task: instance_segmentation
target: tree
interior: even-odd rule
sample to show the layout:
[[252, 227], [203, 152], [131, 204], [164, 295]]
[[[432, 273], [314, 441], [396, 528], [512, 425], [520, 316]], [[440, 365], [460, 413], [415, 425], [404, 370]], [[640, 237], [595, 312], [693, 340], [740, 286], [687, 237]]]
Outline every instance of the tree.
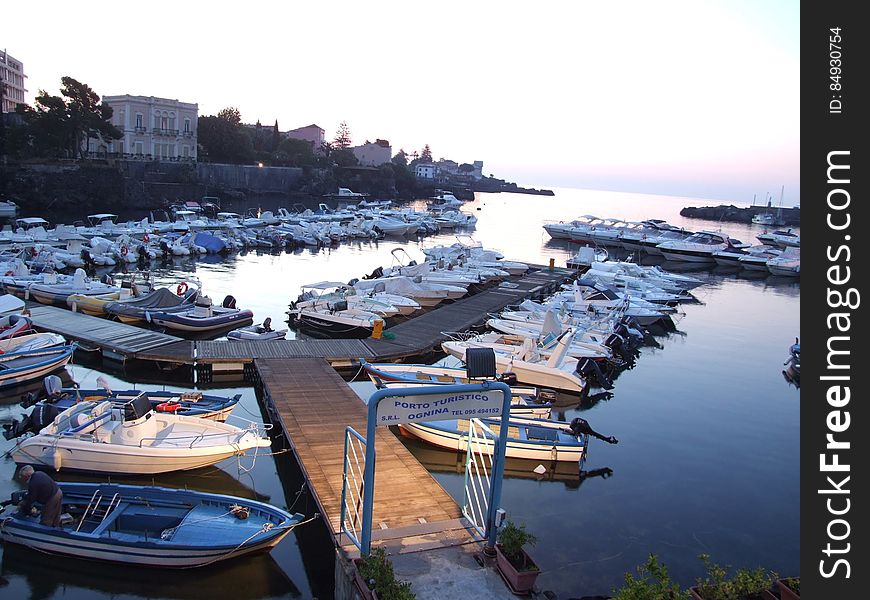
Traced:
[[427, 143], [422, 150], [420, 154], [420, 161], [424, 163], [432, 163], [433, 161], [431, 150]]
[[315, 157], [310, 142], [299, 139], [289, 138], [284, 140], [278, 145], [278, 149], [276, 153], [278, 161], [289, 166], [293, 166], [297, 167], [313, 165]]
[[331, 161], [336, 165], [341, 167], [354, 166], [358, 165], [359, 163], [358, 159], [350, 148], [337, 148], [332, 151], [330, 155]]
[[86, 151], [90, 139], [96, 137], [106, 140], [119, 139], [124, 135], [110, 122], [113, 114], [112, 108], [101, 101], [99, 96], [89, 86], [65, 75], [62, 80], [61, 96], [53, 96], [42, 90], [36, 98], [34, 110], [24, 109], [25, 122], [31, 130], [33, 149], [38, 156], [56, 156], [79, 157]]
[[256, 156], [251, 138], [246, 132], [241, 124], [241, 116], [239, 110], [233, 106], [221, 110], [217, 115], [199, 117], [197, 136], [205, 157], [212, 162], [224, 162], [238, 164], [251, 164]]
[[395, 165], [399, 165], [407, 167], [408, 163], [408, 159], [406, 154], [404, 150], [401, 149], [392, 157], [391, 162]]
[[104, 140], [119, 139], [123, 137], [123, 133], [111, 124], [113, 109], [101, 101], [100, 97], [89, 86], [65, 75], [61, 80], [63, 85], [61, 92], [64, 97], [68, 115], [68, 121], [71, 140], [74, 145], [74, 153], [80, 155], [87, 150], [91, 137], [98, 137]]
[[332, 147], [339, 149], [345, 149], [350, 147], [352, 143], [350, 130], [346, 122], [342, 121], [339, 125], [336, 135], [332, 143]]

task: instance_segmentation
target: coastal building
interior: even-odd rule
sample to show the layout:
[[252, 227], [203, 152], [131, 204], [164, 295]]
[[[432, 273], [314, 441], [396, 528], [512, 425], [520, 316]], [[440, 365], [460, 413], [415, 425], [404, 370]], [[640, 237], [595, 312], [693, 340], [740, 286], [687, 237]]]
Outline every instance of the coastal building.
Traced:
[[372, 143], [367, 141], [365, 144], [351, 148], [360, 165], [376, 167], [391, 161], [392, 153], [390, 143], [386, 140], [379, 139]]
[[291, 130], [282, 135], [288, 138], [304, 140], [310, 142], [313, 153], [322, 153], [322, 147], [325, 141], [325, 130], [315, 124], [312, 124], [307, 126]]
[[9, 55], [5, 49], [0, 51], [0, 82], [4, 86], [3, 101], [0, 107], [0, 112], [7, 113], [11, 113], [15, 112], [16, 106], [25, 103], [25, 96], [26, 90], [24, 86], [25, 75], [22, 62]]
[[436, 168], [434, 164], [430, 163], [418, 163], [415, 167], [415, 176], [419, 179], [430, 180], [434, 180], [435, 176]]
[[103, 102], [113, 108], [112, 123], [123, 132], [123, 138], [106, 142], [99, 140], [91, 140], [88, 150], [93, 153], [106, 152], [127, 157], [157, 160], [176, 160], [195, 161], [197, 156], [197, 136], [198, 104], [182, 102], [175, 99], [168, 99], [149, 96], [117, 95], [103, 97]]

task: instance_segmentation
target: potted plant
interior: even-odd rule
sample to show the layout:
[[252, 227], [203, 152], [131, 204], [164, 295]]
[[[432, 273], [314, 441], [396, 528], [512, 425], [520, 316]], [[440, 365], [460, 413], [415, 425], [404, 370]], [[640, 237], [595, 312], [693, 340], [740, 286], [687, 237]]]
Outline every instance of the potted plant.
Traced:
[[526, 594], [530, 593], [540, 572], [539, 568], [522, 547], [527, 544], [534, 547], [537, 537], [525, 530], [525, 524], [517, 525], [509, 520], [499, 529], [496, 547], [498, 569], [514, 594]]
[[386, 551], [382, 548], [376, 548], [368, 556], [353, 560], [356, 567], [355, 580], [360, 592], [366, 600], [413, 600], [417, 597], [411, 590], [411, 583], [397, 580], [394, 571], [392, 563], [387, 557]]
[[789, 578], [778, 579], [776, 583], [779, 589], [781, 600], [800, 600], [800, 577], [791, 577]]
[[659, 562], [655, 554], [650, 554], [645, 564], [637, 567], [638, 575], [636, 579], [630, 572], [624, 575], [625, 583], [622, 587], [613, 590], [613, 600], [687, 600], [691, 597], [688, 592], [681, 590], [679, 585], [670, 580], [666, 566]]
[[778, 576], [774, 573], [765, 571], [760, 567], [753, 569], [738, 569], [732, 576], [728, 578], [727, 569], [710, 561], [709, 555], [703, 554], [698, 557], [704, 562], [707, 574], [705, 578], [699, 578], [696, 585], [690, 588], [691, 597], [697, 600], [777, 600], [770, 590]]

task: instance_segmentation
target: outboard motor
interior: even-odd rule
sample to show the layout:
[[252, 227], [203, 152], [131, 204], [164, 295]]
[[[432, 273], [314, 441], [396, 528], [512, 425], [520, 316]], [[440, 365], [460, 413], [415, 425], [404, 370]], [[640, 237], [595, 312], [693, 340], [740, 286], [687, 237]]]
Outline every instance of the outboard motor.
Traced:
[[570, 423], [567, 432], [574, 436], [589, 435], [611, 444], [617, 444], [618, 440], [613, 436], [605, 436], [593, 430], [589, 424], [585, 419], [576, 416]]
[[37, 392], [30, 392], [21, 396], [20, 407], [27, 408], [35, 404], [40, 401], [45, 400], [49, 402], [53, 402], [63, 396], [62, 385], [62, 381], [60, 377], [56, 375], [49, 375], [44, 378], [43, 383], [43, 387]]
[[164, 257], [166, 257], [170, 255], [171, 254], [171, 250], [168, 244], [165, 240], [160, 240], [159, 244], [159, 248], [160, 248]]
[[5, 423], [3, 426], [4, 430], [3, 434], [6, 440], [10, 440], [29, 433], [37, 434], [45, 427], [53, 422], [54, 420], [61, 412], [56, 405], [49, 402], [38, 402], [30, 413], [20, 422], [14, 419], [11, 423]]
[[383, 267], [379, 267], [374, 270], [370, 275], [362, 277], [364, 278], [362, 279], [375, 279], [379, 278], [383, 276]]
[[269, 332], [273, 331], [271, 327], [271, 317], [268, 317], [263, 321], [262, 326], [264, 332]]
[[593, 358], [585, 357], [578, 360], [575, 370], [576, 373], [587, 382], [594, 382], [601, 387], [608, 390], [613, 388], [613, 384], [609, 377], [602, 371], [600, 367]]
[[633, 350], [627, 342], [626, 338], [616, 333], [611, 333], [604, 342], [604, 345], [612, 350], [616, 354], [626, 362], [631, 362], [635, 357]]
[[100, 278], [100, 282], [104, 284], [110, 285], [114, 285], [114, 281], [112, 277], [107, 273], [106, 273]]
[[236, 308], [236, 299], [231, 295], [227, 295], [224, 299], [222, 303], [222, 307], [232, 309]]
[[80, 254], [80, 258], [84, 261], [85, 265], [89, 270], [95, 267], [95, 262], [91, 254], [88, 249], [82, 247]]

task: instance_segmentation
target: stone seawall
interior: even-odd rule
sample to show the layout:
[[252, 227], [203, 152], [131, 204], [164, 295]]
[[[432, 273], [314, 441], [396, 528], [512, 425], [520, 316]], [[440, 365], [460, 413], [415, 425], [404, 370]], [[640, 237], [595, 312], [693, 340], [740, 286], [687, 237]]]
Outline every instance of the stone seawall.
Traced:
[[705, 207], [687, 207], [680, 210], [680, 215], [686, 217], [717, 221], [725, 221], [745, 223], [751, 223], [754, 216], [761, 213], [772, 213], [782, 226], [800, 226], [800, 208], [782, 208], [757, 206], [742, 208], [731, 205], [720, 205]]

